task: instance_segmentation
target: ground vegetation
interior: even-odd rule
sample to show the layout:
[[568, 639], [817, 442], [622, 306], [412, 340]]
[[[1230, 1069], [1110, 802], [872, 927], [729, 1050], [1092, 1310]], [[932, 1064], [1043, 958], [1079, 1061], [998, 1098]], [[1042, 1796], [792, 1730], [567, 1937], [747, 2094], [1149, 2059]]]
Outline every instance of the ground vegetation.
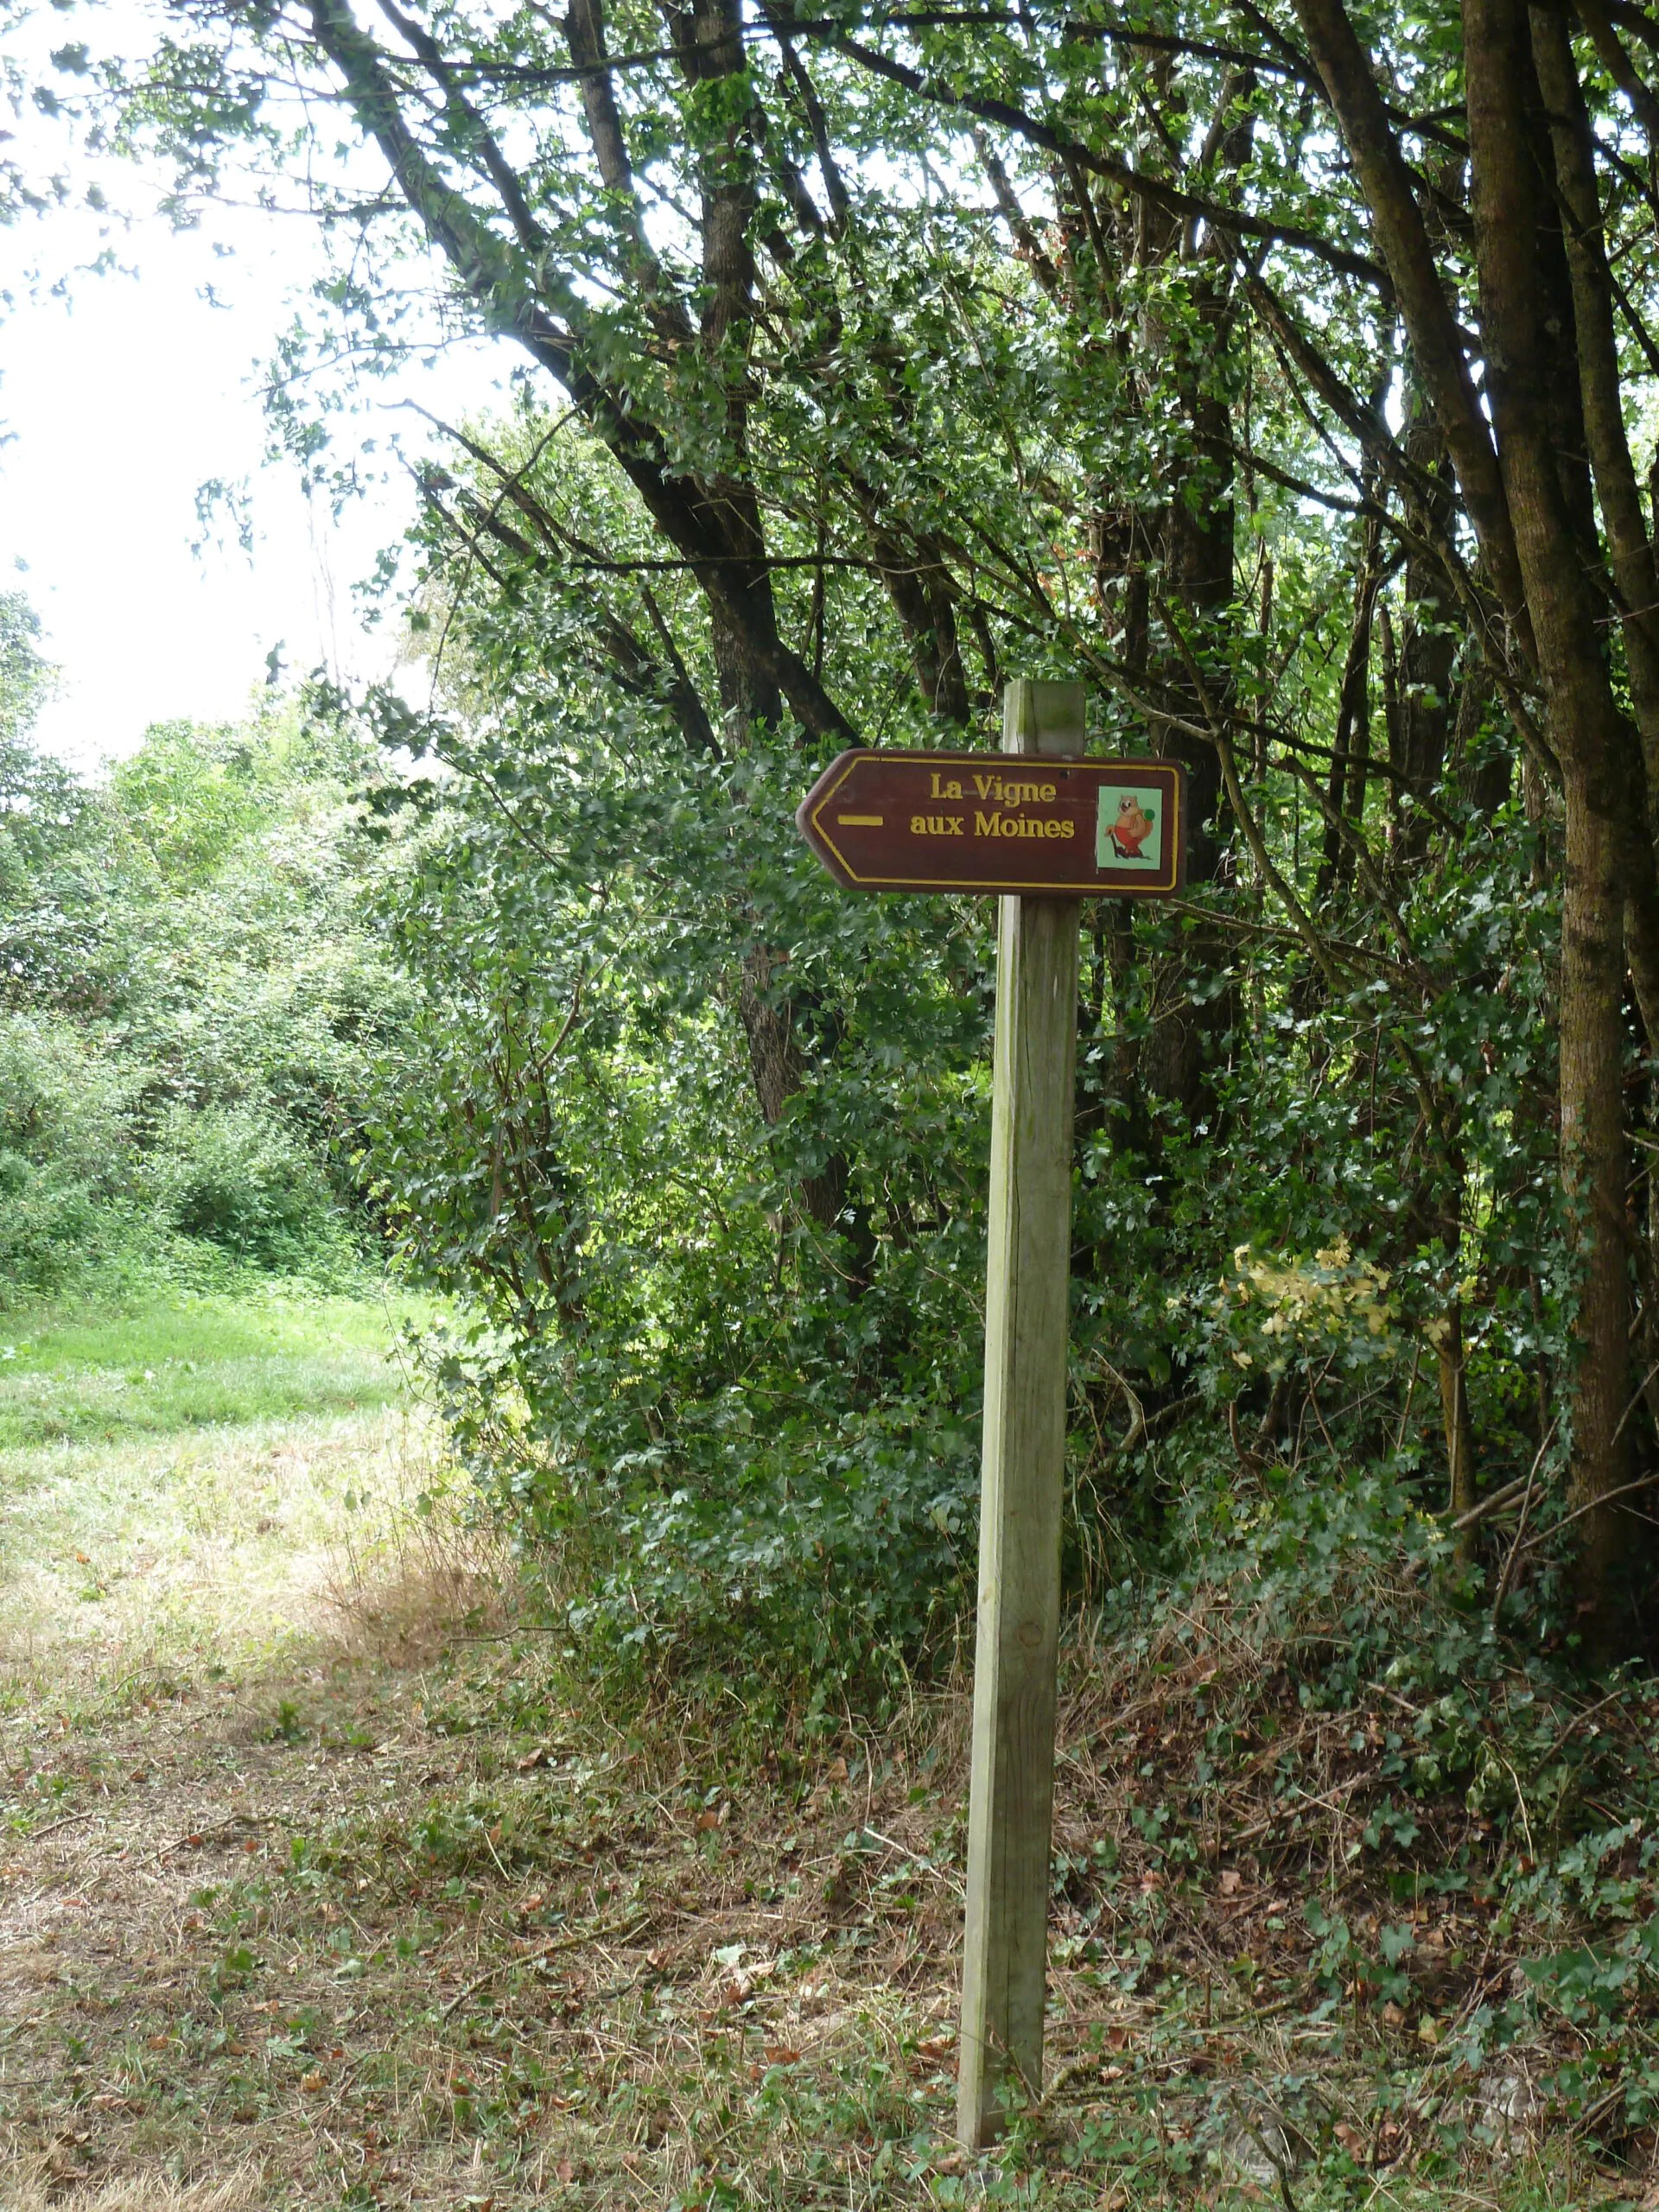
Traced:
[[[1439, 1677], [1398, 1669], [1421, 1594], [1376, 1563], [1353, 1583], [1355, 1624], [1345, 1643], [1262, 1603], [1259, 1586], [1188, 1587], [1076, 1628], [1063, 1657], [1048, 2094], [982, 2161], [950, 2142], [967, 1708], [957, 1678], [893, 1721], [751, 1742], [694, 1698], [664, 1699], [624, 1726], [588, 1693], [514, 1583], [510, 1550], [406, 1384], [397, 1310], [269, 1287], [263, 1297], [152, 1294], [119, 1315], [42, 1311], [0, 1344], [0, 2197], [30, 2212], [247, 2212], [342, 2205], [897, 2206], [1189, 2207], [1486, 2204], [1520, 2212], [1633, 2203], [1646, 2134], [1597, 2082], [1580, 2128], [1560, 2124], [1560, 2100], [1590, 2078], [1586, 2032], [1649, 2065], [1642, 2013], [1619, 2000], [1641, 1959], [1639, 1841], [1589, 1850], [1568, 1808], [1577, 1796], [1615, 1794], [1635, 1823], [1652, 1816], [1651, 1694], [1630, 1682], [1598, 1704], [1518, 1665], [1470, 1664], [1448, 1639]], [[1525, 1794], [1536, 1859], [1503, 1818], [1508, 1789]], [[1608, 1939], [1570, 1952], [1561, 1939], [1593, 1910]]]

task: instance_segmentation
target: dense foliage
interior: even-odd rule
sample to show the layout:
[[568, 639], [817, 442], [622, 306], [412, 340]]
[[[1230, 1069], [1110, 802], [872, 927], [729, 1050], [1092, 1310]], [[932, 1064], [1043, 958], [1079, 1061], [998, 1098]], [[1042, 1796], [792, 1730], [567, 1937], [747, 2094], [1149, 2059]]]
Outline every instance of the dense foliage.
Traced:
[[[724, 1655], [734, 1629], [804, 1668], [823, 1699], [876, 1656], [948, 1651], [972, 1560], [994, 918], [988, 906], [848, 899], [797, 847], [789, 814], [802, 770], [749, 750], [722, 764], [692, 759], [595, 692], [575, 734], [568, 677], [543, 721], [520, 687], [510, 713], [438, 738], [454, 779], [404, 788], [429, 818], [414, 870], [386, 875], [382, 909], [425, 1005], [373, 1131], [386, 1202], [413, 1257], [487, 1325], [445, 1366], [462, 1435], [538, 1536], [575, 1550], [576, 1615], [625, 1643]], [[1446, 1478], [1437, 1366], [1452, 1312], [1483, 1475], [1507, 1480], [1548, 1444], [1574, 1279], [1551, 1164], [1548, 993], [1557, 913], [1532, 876], [1540, 842], [1515, 804], [1485, 817], [1452, 789], [1440, 795], [1459, 840], [1404, 912], [1436, 983], [1395, 1045], [1387, 956], [1338, 1008], [1320, 1003], [1269, 928], [1248, 936], [1207, 987], [1229, 1001], [1206, 1071], [1201, 1128], [1135, 1080], [1158, 1039], [1159, 1001], [1204, 925], [1196, 911], [1141, 931], [1142, 963], [1114, 972], [1109, 924], [1086, 946], [1073, 1258], [1073, 1573], [1116, 1580], [1161, 1537], [1205, 1548], [1252, 1524], [1262, 1484], [1365, 1484], [1385, 1461], [1439, 1509]], [[769, 1126], [755, 1106], [741, 1008], [757, 933], [832, 1050]], [[1459, 1106], [1463, 1215], [1424, 1173], [1421, 1106], [1390, 1046]], [[835, 1224], [819, 1222], [801, 1193], [837, 1179]]]
[[366, 855], [353, 837], [346, 790], [361, 763], [342, 741], [305, 728], [296, 708], [278, 702], [238, 728], [161, 725], [100, 784], [87, 786], [29, 745], [29, 690], [40, 689], [26, 610], [11, 601], [23, 676], [0, 759], [0, 1300], [11, 1305], [48, 1291], [105, 1289], [159, 1272], [195, 1280], [238, 1266], [326, 1278], [353, 1271], [376, 1241], [355, 1165], [372, 1055], [395, 1028], [404, 994], [355, 912]]
[[[1644, 1638], [1651, 1565], [1635, 1498], [1652, 1439], [1646, 1057], [1659, 989], [1649, 760], [1659, 760], [1650, 537], [1637, 471], [1649, 369], [1643, 79], [1618, 30], [1512, 9], [1355, 27], [1334, 0], [1266, 15], [1205, 3], [1147, 23], [1106, 11], [806, 20], [779, 6], [403, 13], [192, 0], [138, 72], [67, 48], [56, 99], [175, 161], [186, 200], [250, 163], [274, 197], [299, 182], [342, 250], [340, 276], [273, 375], [275, 420], [314, 473], [330, 468], [344, 359], [370, 375], [458, 326], [496, 332], [525, 364], [511, 418], [450, 426], [423, 469], [423, 580], [410, 622], [431, 673], [431, 709], [364, 702], [388, 754], [379, 816], [398, 853], [374, 898], [421, 1007], [381, 1074], [369, 1173], [412, 1261], [467, 1302], [444, 1370], [461, 1435], [571, 1573], [572, 1616], [649, 1653], [723, 1650], [736, 1618], [825, 1695], [950, 1646], [970, 1529], [991, 917], [975, 906], [848, 900], [819, 877], [787, 827], [800, 788], [845, 739], [989, 741], [1007, 672], [1084, 674], [1093, 743], [1181, 758], [1196, 798], [1182, 903], [1089, 923], [1077, 1117], [1073, 1400], [1076, 1573], [1093, 1579], [1236, 1529], [1262, 1485], [1363, 1483], [1384, 1462], [1456, 1525], [1458, 1573], [1531, 1635], [1616, 1655]], [[365, 142], [336, 159], [293, 122], [318, 95], [341, 105]]]

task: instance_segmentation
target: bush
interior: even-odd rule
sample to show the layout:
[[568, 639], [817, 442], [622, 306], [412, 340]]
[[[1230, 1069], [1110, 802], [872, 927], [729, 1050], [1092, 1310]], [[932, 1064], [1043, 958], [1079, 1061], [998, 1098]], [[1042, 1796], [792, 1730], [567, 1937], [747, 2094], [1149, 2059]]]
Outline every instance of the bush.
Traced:
[[99, 1224], [99, 1205], [86, 1184], [50, 1168], [41, 1169], [16, 1153], [0, 1152], [0, 1308], [11, 1302], [13, 1294], [32, 1294], [60, 1287], [79, 1269], [94, 1242]]
[[131, 1150], [125, 1115], [130, 1083], [68, 1022], [48, 1014], [0, 1016], [0, 1302], [62, 1287], [96, 1252]]
[[143, 1071], [122, 1072], [68, 1020], [46, 1014], [0, 1014], [0, 1148], [38, 1166], [48, 1163], [96, 1188], [119, 1173], [129, 1144], [125, 1116], [136, 1083], [143, 1079]]
[[187, 1278], [244, 1266], [334, 1277], [358, 1264], [348, 1217], [365, 1213], [356, 1169], [365, 1058], [375, 1041], [399, 1033], [399, 991], [354, 910], [365, 854], [346, 796], [361, 748], [272, 696], [237, 730], [162, 724], [100, 785], [85, 787], [9, 729], [5, 719], [7, 600], [0, 594], [0, 1300], [124, 1279]]
[[274, 1272], [334, 1266], [347, 1255], [346, 1241], [326, 1179], [315, 1156], [266, 1112], [245, 1104], [192, 1111], [175, 1108], [164, 1125], [163, 1145], [151, 1165], [151, 1184], [165, 1224], [179, 1235], [207, 1242], [238, 1257]]

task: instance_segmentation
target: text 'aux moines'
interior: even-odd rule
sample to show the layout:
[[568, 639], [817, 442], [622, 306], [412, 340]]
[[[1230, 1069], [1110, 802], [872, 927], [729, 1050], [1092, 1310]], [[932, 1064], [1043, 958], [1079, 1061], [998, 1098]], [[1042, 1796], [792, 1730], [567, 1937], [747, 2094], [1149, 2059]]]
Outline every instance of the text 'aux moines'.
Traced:
[[[979, 837], [1019, 837], [1070, 839], [1075, 835], [1071, 820], [1021, 815], [1014, 810], [1031, 804], [1052, 804], [1058, 797], [1055, 783], [1022, 779], [993, 772], [968, 778], [976, 799], [1002, 811], [987, 813], [982, 807], [973, 810], [973, 836]], [[937, 836], [967, 836], [967, 814], [912, 814], [909, 825], [912, 835]], [[944, 802], [964, 801], [969, 797], [961, 779], [942, 776], [937, 770], [931, 772], [930, 798]]]

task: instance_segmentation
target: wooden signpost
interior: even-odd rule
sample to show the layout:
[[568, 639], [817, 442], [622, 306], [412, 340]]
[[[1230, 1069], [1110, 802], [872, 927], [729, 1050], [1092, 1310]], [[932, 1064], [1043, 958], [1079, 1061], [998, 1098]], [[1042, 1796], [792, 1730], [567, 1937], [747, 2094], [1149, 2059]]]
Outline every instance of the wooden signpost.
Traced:
[[1002, 754], [849, 751], [827, 768], [797, 812], [800, 830], [832, 874], [852, 888], [1001, 894], [993, 1102], [979, 1570], [957, 2135], [970, 2150], [988, 2140], [1001, 2121], [999, 2090], [1013, 2075], [1032, 2098], [1040, 2096], [1052, 1814], [1068, 1332], [1070, 1206], [1080, 898], [1171, 896], [1181, 887], [1186, 832], [1185, 772], [1171, 761], [1084, 760], [1084, 685], [1021, 679], [1005, 690]]

